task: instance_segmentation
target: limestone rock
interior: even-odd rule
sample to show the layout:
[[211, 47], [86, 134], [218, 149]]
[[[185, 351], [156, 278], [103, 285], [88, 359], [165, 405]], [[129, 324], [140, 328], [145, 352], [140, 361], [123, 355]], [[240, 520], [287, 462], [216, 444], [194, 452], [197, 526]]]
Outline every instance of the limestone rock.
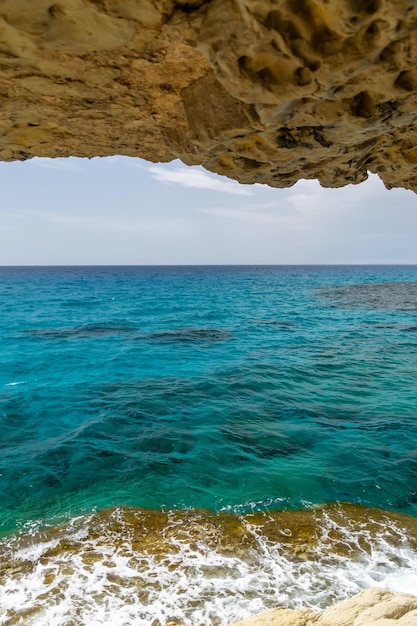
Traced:
[[394, 593], [378, 588], [372, 588], [364, 591], [352, 598], [338, 603], [320, 614], [308, 609], [293, 611], [285, 609], [272, 609], [246, 619], [233, 626], [417, 626], [417, 596], [403, 593]]
[[368, 171], [378, 173], [387, 187], [400, 186], [417, 191], [417, 3], [412, 0], [148, 0], [0, 0], [0, 160], [16, 160], [39, 156], [104, 156], [118, 154], [137, 156], [153, 161], [181, 159], [246, 183], [264, 183], [279, 187], [291, 186], [300, 178], [318, 178], [324, 186], [340, 186], [365, 180]]

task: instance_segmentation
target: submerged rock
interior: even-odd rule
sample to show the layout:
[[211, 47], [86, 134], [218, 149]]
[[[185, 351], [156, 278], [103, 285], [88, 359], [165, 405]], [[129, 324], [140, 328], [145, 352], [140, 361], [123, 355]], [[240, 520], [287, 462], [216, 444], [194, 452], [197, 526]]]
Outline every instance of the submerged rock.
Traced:
[[0, 612], [10, 624], [27, 624], [27, 611], [31, 611], [31, 626], [51, 624], [58, 611], [62, 622], [89, 626], [99, 615], [104, 623], [127, 624], [176, 624], [220, 626], [254, 616], [240, 625], [315, 626], [417, 626], [417, 597], [375, 589], [346, 600], [362, 589], [376, 585], [412, 590], [416, 589], [417, 520], [406, 515], [348, 504], [333, 504], [299, 511], [278, 511], [268, 510], [240, 515], [222, 512], [217, 514], [203, 509], [157, 510], [128, 507], [104, 510], [74, 517], [55, 526], [30, 525], [20, 534], [6, 535], [0, 543]]
[[301, 178], [317, 178], [322, 185], [336, 187], [365, 180], [368, 171], [377, 173], [388, 188], [396, 186], [417, 190], [417, 69], [417, 4], [411, 0], [384, 3], [380, 0], [204, 0], [68, 0], [54, 3], [49, 0], [3, 0], [0, 5], [0, 160], [22, 160], [36, 156], [48, 157], [130, 155], [157, 162], [179, 158], [189, 165], [197, 164], [245, 183], [264, 183], [277, 187], [288, 187]]

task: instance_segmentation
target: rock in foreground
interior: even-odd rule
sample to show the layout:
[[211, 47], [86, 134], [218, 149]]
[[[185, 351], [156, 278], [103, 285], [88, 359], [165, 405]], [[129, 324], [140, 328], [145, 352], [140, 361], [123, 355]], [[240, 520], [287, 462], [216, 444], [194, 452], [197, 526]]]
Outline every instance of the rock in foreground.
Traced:
[[349, 599], [339, 603], [321, 613], [317, 613], [307, 609], [303, 609], [296, 611], [278, 608], [269, 610], [235, 624], [234, 626], [417, 626], [417, 596], [401, 593], [394, 593], [378, 588], [370, 588]]
[[364, 181], [368, 171], [378, 173], [387, 187], [399, 186], [417, 190], [417, 4], [412, 0], [330, 0], [139, 0], [1, 0], [0, 9], [0, 160], [16, 160], [39, 156], [104, 156], [116, 154], [139, 156], [152, 161], [170, 161], [176, 157], [246, 183], [264, 183], [278, 187], [290, 186], [301, 178], [317, 178], [324, 186], [337, 186]]

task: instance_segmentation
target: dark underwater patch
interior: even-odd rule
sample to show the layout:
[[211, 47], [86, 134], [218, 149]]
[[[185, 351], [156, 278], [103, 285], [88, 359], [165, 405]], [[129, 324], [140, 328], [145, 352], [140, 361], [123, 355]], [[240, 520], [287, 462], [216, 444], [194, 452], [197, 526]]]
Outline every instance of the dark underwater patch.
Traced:
[[315, 289], [316, 295], [330, 304], [339, 308], [346, 309], [355, 308], [364, 308], [376, 310], [393, 311], [412, 313], [417, 313], [417, 282], [386, 282], [384, 283], [370, 283], [322, 287]]
[[389, 330], [405, 332], [417, 332], [417, 324], [403, 323], [384, 323], [378, 322], [372, 323], [368, 322], [361, 325], [364, 328], [368, 329], [368, 328], [372, 329], [381, 330]]
[[273, 319], [257, 319], [253, 320], [254, 324], [274, 326], [285, 329], [293, 329], [297, 326], [296, 325], [293, 321], [289, 320], [279, 319], [275, 319], [271, 318]]
[[209, 328], [188, 328], [184, 329], [181, 329], [169, 331], [162, 331], [140, 335], [136, 336], [139, 339], [151, 340], [163, 343], [180, 343], [203, 342], [213, 342], [224, 341], [230, 339], [232, 335], [229, 331], [223, 329]]
[[126, 324], [112, 323], [90, 323], [71, 327], [44, 328], [42, 329], [31, 329], [24, 331], [27, 334], [47, 339], [81, 338], [86, 338], [134, 332], [137, 328]]

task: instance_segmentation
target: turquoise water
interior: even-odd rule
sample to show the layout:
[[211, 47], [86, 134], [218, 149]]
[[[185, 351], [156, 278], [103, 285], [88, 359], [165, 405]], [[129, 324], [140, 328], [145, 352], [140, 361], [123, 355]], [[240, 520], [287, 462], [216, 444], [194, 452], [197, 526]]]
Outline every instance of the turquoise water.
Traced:
[[0, 489], [2, 531], [14, 530], [30, 519], [50, 519], [122, 504], [151, 508], [202, 507], [214, 510], [297, 509], [319, 503], [345, 501], [417, 515], [417, 267], [174, 267], [4, 268], [0, 270], [1, 357], [0, 398], [1, 451]]
[[[0, 535], [0, 625], [49, 626], [160, 626], [172, 619], [187, 625], [221, 626], [275, 605], [321, 609], [368, 586], [380, 585], [395, 591], [416, 591], [417, 573], [417, 266], [375, 267], [134, 267], [0, 268]], [[353, 504], [320, 506], [334, 502]]]

